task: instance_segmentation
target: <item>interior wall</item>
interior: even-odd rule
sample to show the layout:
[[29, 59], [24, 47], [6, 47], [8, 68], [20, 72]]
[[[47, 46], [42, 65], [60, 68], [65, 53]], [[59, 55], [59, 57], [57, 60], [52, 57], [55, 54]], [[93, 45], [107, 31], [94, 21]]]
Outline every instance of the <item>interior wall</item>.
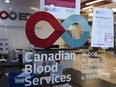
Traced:
[[30, 43], [29, 42], [26, 37], [24, 28], [18, 27], [0, 27], [0, 39], [5, 38], [3, 39], [8, 39], [9, 47], [11, 49], [24, 49], [28, 48]]

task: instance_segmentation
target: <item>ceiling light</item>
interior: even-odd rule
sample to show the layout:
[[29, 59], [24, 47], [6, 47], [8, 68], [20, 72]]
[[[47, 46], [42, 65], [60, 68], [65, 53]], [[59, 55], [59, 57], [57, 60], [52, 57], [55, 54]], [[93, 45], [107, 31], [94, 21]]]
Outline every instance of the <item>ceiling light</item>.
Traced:
[[92, 21], [92, 19], [88, 19], [88, 21]]
[[12, 8], [9, 9], [12, 10]]
[[90, 13], [87, 15], [92, 16], [93, 16], [93, 13]]
[[39, 8], [33, 7], [31, 7], [29, 8], [35, 11], [39, 11]]
[[92, 12], [92, 9], [88, 9], [88, 12]]
[[5, 0], [5, 3], [10, 3], [10, 0]]
[[112, 8], [113, 12], [116, 12], [116, 8]]
[[89, 6], [81, 9], [85, 10], [88, 9], [95, 7], [93, 6]]
[[54, 4], [49, 5], [52, 7], [54, 7]]
[[99, 2], [104, 1], [102, 0], [94, 0], [96, 1], [92, 1], [85, 4], [85, 5], [89, 5]]

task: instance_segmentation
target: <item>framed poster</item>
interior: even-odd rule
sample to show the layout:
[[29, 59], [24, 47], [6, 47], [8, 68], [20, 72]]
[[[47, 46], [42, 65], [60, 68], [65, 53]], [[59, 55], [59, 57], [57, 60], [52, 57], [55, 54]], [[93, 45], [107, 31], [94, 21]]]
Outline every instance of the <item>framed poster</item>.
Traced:
[[40, 0], [40, 9], [41, 11], [45, 11], [50, 13], [56, 17], [56, 18], [61, 19], [65, 19], [69, 16], [73, 14], [80, 14], [80, 0]]

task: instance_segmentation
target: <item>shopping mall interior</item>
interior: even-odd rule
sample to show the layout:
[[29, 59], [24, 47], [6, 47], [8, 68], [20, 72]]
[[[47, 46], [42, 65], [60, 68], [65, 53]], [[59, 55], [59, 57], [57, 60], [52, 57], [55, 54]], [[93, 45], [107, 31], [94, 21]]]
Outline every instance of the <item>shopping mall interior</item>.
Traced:
[[[26, 71], [26, 64], [29, 68], [28, 64], [32, 65], [32, 66], [36, 65], [35, 69], [40, 66], [44, 67], [43, 70], [46, 69], [46, 72], [44, 71], [39, 72], [39, 69], [34, 72], [34, 77], [36, 77], [40, 79], [40, 83], [36, 78], [35, 82], [36, 84], [33, 86], [34, 82], [31, 86], [26, 86], [28, 87], [116, 87], [116, 32], [116, 0], [80, 0], [80, 6], [79, 11], [80, 15], [84, 17], [88, 23], [89, 25], [89, 34], [87, 39], [83, 46], [77, 47], [73, 47], [68, 45], [65, 40], [61, 37], [56, 40], [53, 45], [47, 47], [44, 45], [53, 41], [49, 41], [43, 44], [45, 48], [38, 47], [38, 45], [33, 45], [29, 39], [26, 34], [27, 34], [26, 30], [27, 22], [30, 18], [34, 14], [41, 11], [41, 2], [39, 1], [45, 1], [43, 0], [0, 0], [0, 87], [26, 87], [24, 84], [25, 82], [24, 75], [21, 74]], [[102, 40], [102, 34], [100, 33], [96, 35], [97, 39], [92, 37], [93, 31], [93, 22], [96, 23], [93, 19], [94, 15], [94, 8], [98, 8], [109, 9], [113, 14], [112, 18], [114, 22], [110, 23], [112, 22], [107, 23], [107, 21], [99, 21], [97, 25], [101, 31], [98, 32], [106, 32], [101, 30], [103, 28], [105, 29], [109, 29], [109, 32], [112, 31], [113, 36], [108, 36], [106, 42], [108, 39], [108, 45], [110, 43], [111, 37], [112, 37], [111, 46], [95, 46], [91, 45], [92, 41]], [[44, 20], [42, 20], [35, 24], [35, 35], [40, 38], [45, 39], [51, 35], [55, 30], [49, 22]], [[74, 23], [68, 27], [68, 30], [66, 30], [71, 37], [75, 39], [80, 39], [84, 33], [83, 28], [80, 23]], [[73, 8], [77, 5], [73, 6], [72, 2], [76, 2], [78, 0], [45, 0], [46, 2], [48, 1], [50, 7], [57, 7], [55, 3], [56, 3], [60, 6], [59, 2], [60, 3], [65, 7], [65, 6], [66, 5], [61, 3], [68, 3], [67, 6], [72, 4], [72, 8]], [[41, 82], [41, 78], [49, 76], [53, 77], [52, 75], [56, 76], [59, 75], [63, 77], [59, 79], [62, 80], [58, 82], [59, 78], [54, 79], [58, 81], [56, 83], [52, 83], [53, 79], [49, 84], [42, 79], [43, 83], [42, 85]], [[57, 21], [61, 24], [59, 25], [55, 24], [56, 22], [53, 25], [59, 28], [59, 26], [64, 23], [65, 19], [57, 18]], [[56, 64], [57, 68], [57, 72], [55, 72], [49, 71], [49, 67], [55, 66]], [[52, 57], [48, 57], [52, 54], [54, 55], [54, 59], [50, 59]], [[39, 62], [39, 57], [42, 60], [41, 58], [47, 58], [40, 61]], [[62, 13], [56, 15], [60, 15], [62, 16], [64, 15], [63, 11]], [[109, 16], [110, 13], [106, 13], [105, 16]], [[38, 59], [36, 59], [37, 56], [33, 56], [37, 53]], [[27, 59], [32, 60], [31, 62], [27, 61]], [[67, 77], [67, 81], [62, 79], [66, 79], [65, 76], [67, 76]], [[44, 54], [48, 56], [46, 57], [41, 56], [44, 55]], [[49, 10], [52, 11], [49, 9], [44, 9], [45, 11]], [[17, 79], [15, 79], [19, 76], [21, 78]], [[49, 18], [48, 16], [48, 20], [52, 20]], [[103, 24], [102, 28], [100, 26]], [[35, 41], [33, 39], [33, 42], [37, 42]], [[23, 84], [18, 84], [22, 82]], [[57, 57], [61, 57], [62, 58], [57, 58]], [[71, 76], [70, 79], [68, 76]], [[47, 57], [50, 58], [48, 60]], [[110, 27], [108, 26], [113, 25]], [[26, 82], [29, 83], [29, 81]], [[53, 61], [48, 61], [51, 60]], [[53, 73], [55, 74], [50, 74]]]

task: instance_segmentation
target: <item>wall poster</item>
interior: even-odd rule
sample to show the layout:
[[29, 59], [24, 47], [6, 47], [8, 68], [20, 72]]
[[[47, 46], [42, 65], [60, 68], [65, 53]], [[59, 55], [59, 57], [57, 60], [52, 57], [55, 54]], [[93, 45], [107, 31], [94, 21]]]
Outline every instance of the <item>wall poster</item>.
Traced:
[[94, 8], [93, 17], [92, 33], [91, 46], [94, 47], [104, 47], [102, 48], [114, 47], [114, 24], [113, 11], [111, 9], [105, 8]]
[[40, 0], [40, 10], [43, 11], [49, 12], [49, 13], [53, 14], [56, 18], [61, 19], [65, 19], [69, 16], [73, 14], [80, 14], [80, 0]]

